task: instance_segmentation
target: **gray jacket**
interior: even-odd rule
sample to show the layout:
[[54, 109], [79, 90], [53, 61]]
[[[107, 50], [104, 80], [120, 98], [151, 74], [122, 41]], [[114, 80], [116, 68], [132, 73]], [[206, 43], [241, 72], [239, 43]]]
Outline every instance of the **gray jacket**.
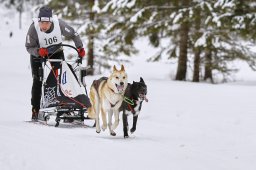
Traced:
[[[26, 37], [26, 41], [25, 46], [29, 54], [33, 55], [34, 56], [39, 56], [38, 51], [38, 50], [40, 47], [37, 33], [33, 22], [32, 24], [31, 24]], [[84, 46], [83, 45], [79, 35], [76, 33], [74, 29], [65, 22], [63, 20], [59, 19], [59, 23], [61, 31], [61, 34], [67, 38], [67, 39], [71, 39], [74, 41], [76, 48], [80, 48]]]

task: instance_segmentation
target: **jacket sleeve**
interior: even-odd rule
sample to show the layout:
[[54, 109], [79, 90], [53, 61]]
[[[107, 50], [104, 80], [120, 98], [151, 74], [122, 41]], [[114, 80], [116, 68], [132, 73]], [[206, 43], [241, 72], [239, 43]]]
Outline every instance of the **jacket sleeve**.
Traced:
[[83, 44], [80, 37], [76, 31], [70, 26], [65, 22], [63, 20], [59, 19], [60, 28], [61, 30], [61, 34], [65, 37], [69, 39], [72, 39], [74, 41], [76, 48], [80, 48], [83, 47]]
[[29, 54], [33, 55], [34, 56], [39, 56], [38, 53], [38, 48], [40, 47], [39, 45], [38, 36], [34, 26], [34, 24], [31, 24], [27, 34], [26, 37], [26, 41], [25, 46]]

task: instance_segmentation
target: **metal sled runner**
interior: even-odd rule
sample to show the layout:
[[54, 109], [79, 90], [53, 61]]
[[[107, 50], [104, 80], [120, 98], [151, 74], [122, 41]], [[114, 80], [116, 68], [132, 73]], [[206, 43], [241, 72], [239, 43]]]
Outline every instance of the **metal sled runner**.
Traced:
[[64, 47], [69, 47], [75, 50], [78, 55], [78, 52], [76, 48], [70, 45], [64, 44], [49, 46], [48, 48], [53, 48], [54, 52], [46, 58], [42, 59], [42, 67], [40, 73], [40, 77], [42, 81], [42, 91], [41, 104], [38, 117], [38, 120], [47, 122], [54, 117], [56, 123], [55, 127], [59, 126], [60, 123], [63, 119], [63, 123], [77, 121], [83, 124], [85, 119], [88, 119], [86, 115], [87, 113], [87, 108], [91, 106], [87, 93], [85, 79], [87, 67], [81, 67], [82, 59], [78, 57], [79, 58], [75, 60], [55, 59], [51, 59], [51, 57], [56, 51], [60, 51]]

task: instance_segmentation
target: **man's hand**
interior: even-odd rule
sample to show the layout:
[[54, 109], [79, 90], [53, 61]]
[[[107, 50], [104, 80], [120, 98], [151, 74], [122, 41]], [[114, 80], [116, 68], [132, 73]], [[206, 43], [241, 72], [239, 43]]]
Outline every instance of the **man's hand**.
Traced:
[[83, 58], [85, 56], [85, 52], [84, 48], [79, 48], [77, 49], [78, 51], [79, 57]]
[[44, 57], [48, 55], [48, 50], [45, 48], [40, 48], [38, 52], [39, 56]]

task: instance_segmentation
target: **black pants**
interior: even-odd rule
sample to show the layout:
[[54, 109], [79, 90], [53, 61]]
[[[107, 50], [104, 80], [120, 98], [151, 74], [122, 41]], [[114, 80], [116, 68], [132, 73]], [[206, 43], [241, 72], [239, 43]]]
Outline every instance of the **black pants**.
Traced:
[[[40, 66], [42, 69], [42, 64], [40, 58], [32, 55], [31, 54], [30, 58], [33, 81], [31, 93], [31, 103], [32, 107], [36, 109], [37, 110], [41, 109], [40, 108], [41, 94], [43, 93], [41, 92], [42, 86], [42, 82], [40, 79], [40, 75], [39, 70]], [[61, 52], [56, 53], [49, 58], [51, 59], [64, 59], [64, 55], [63, 51], [59, 51]], [[54, 62], [56, 63], [52, 63], [52, 65], [54, 68], [58, 68], [60, 67], [60, 63]]]

